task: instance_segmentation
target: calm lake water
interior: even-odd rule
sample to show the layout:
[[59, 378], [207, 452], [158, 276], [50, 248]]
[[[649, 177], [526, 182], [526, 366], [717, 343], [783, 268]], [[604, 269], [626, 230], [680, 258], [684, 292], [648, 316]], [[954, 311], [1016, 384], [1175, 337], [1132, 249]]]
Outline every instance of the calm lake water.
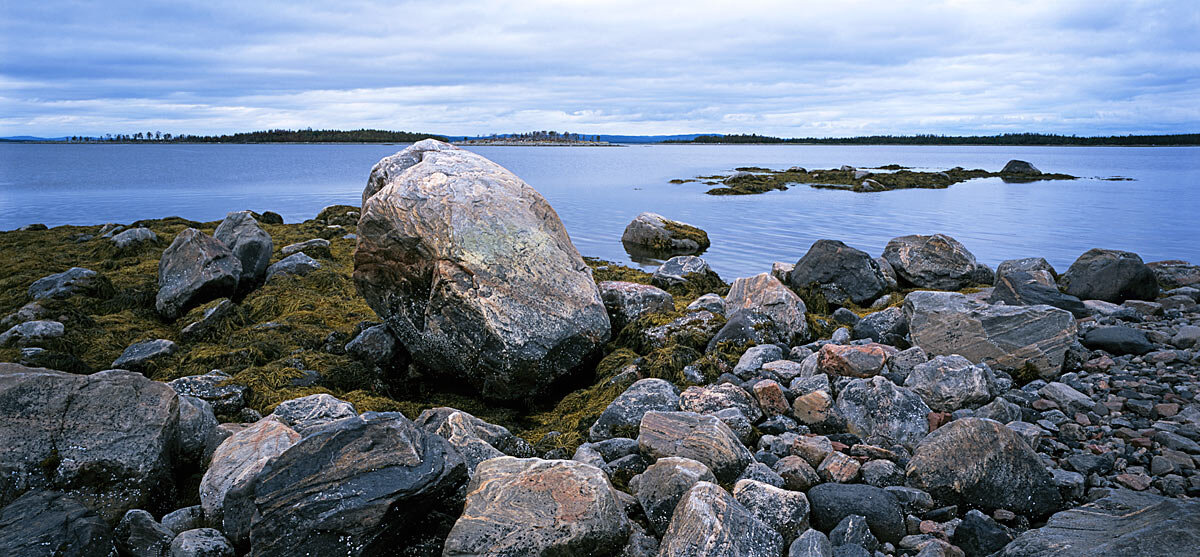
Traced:
[[[471, 149], [512, 170], [543, 194], [557, 210], [581, 254], [631, 264], [619, 240], [624, 227], [638, 212], [653, 211], [706, 229], [714, 245], [703, 255], [726, 280], [768, 271], [773, 261], [796, 261], [816, 239], [831, 237], [878, 256], [890, 238], [907, 234], [946, 233], [958, 239], [982, 261], [993, 266], [1005, 259], [1041, 255], [1062, 272], [1081, 253], [1096, 246], [1137, 252], [1147, 261], [1178, 258], [1200, 263], [1200, 148], [860, 146], [652, 146], [616, 147], [477, 147]], [[0, 144], [0, 231], [35, 222], [56, 225], [122, 222], [175, 215], [199, 221], [217, 220], [232, 210], [275, 210], [289, 223], [311, 218], [325, 206], [338, 203], [357, 205], [370, 168], [381, 158], [402, 149], [404, 145], [94, 145]], [[920, 169], [977, 168], [997, 170], [1012, 158], [1030, 161], [1042, 170], [1086, 177], [1082, 180], [1007, 184], [998, 179], [974, 180], [943, 190], [907, 190], [866, 194], [795, 187], [788, 191], [741, 197], [708, 197], [704, 184], [669, 185], [668, 180], [727, 172], [738, 166], [830, 168], [845, 164], [866, 167], [895, 163]], [[1098, 177], [1125, 176], [1135, 181], [1102, 181]]]

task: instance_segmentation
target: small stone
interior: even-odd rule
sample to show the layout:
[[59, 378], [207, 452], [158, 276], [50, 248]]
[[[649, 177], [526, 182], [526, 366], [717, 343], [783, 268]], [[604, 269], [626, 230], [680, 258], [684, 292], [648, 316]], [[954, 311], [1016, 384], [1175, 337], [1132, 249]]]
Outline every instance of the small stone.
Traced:
[[859, 470], [861, 466], [858, 461], [840, 452], [833, 452], [827, 456], [817, 469], [817, 473], [824, 481], [828, 481], [842, 483], [849, 483], [855, 480], [858, 476]]

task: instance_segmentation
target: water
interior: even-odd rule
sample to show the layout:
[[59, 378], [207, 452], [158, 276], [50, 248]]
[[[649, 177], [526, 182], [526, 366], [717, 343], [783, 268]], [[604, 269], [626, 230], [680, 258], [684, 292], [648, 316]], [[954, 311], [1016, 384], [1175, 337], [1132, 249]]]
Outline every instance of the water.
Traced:
[[[1136, 251], [1147, 261], [1178, 258], [1200, 263], [1200, 148], [908, 146], [740, 146], [656, 145], [620, 147], [473, 147], [475, 151], [508, 168], [539, 190], [554, 206], [582, 254], [632, 264], [619, 240], [625, 225], [640, 211], [653, 211], [706, 229], [713, 245], [703, 256], [726, 279], [768, 271], [773, 261], [795, 262], [817, 238], [833, 238], [878, 256], [890, 238], [906, 234], [942, 232], [957, 238], [982, 261], [993, 266], [1007, 258], [1043, 256], [1061, 271], [1086, 249], [1100, 247]], [[48, 225], [124, 222], [175, 215], [200, 221], [219, 220], [230, 210], [278, 211], [289, 223], [311, 218], [324, 206], [339, 203], [357, 205], [370, 168], [381, 158], [404, 148], [400, 145], [100, 145], [0, 144], [0, 231], [39, 221]], [[997, 179], [981, 179], [938, 190], [907, 190], [866, 194], [799, 187], [755, 196], [719, 197], [704, 195], [704, 184], [669, 185], [668, 180], [727, 172], [738, 166], [830, 168], [845, 164], [866, 167], [895, 163], [923, 169], [944, 169], [956, 166], [996, 170], [1013, 158], [1028, 160], [1043, 170], [1087, 177], [1078, 181], [1007, 184]], [[1102, 181], [1095, 177], [1126, 176], [1135, 181]]]

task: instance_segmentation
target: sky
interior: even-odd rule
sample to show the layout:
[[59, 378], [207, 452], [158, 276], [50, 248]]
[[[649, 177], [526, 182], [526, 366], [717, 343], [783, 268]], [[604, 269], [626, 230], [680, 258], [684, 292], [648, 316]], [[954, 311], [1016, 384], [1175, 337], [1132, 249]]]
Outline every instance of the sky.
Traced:
[[55, 136], [147, 132], [210, 134], [278, 128], [350, 129], [369, 128], [461, 135], [551, 130], [590, 134], [756, 133], [789, 138], [923, 133], [965, 135], [1029, 132], [1093, 135], [1200, 132], [1200, 1], [807, 1], [673, 2], [606, 0], [601, 2], [444, 0], [428, 2], [209, 0], [199, 2], [14, 0], [0, 3], [0, 136]]

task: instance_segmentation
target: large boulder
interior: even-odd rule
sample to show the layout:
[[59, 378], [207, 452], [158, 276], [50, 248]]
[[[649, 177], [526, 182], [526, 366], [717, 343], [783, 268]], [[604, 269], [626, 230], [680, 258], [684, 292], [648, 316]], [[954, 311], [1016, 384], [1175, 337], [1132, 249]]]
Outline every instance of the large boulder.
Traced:
[[624, 244], [652, 252], [671, 254], [697, 254], [708, 248], [710, 244], [708, 236], [703, 230], [688, 224], [672, 220], [651, 212], [643, 212], [635, 217], [626, 227], [621, 238]]
[[793, 287], [805, 287], [814, 282], [819, 284], [821, 292], [829, 302], [843, 306], [846, 299], [861, 306], [869, 305], [887, 289], [887, 283], [877, 262], [867, 253], [851, 247], [839, 241], [822, 239], [815, 242], [804, 256], [798, 261], [787, 279]]
[[670, 311], [674, 309], [674, 299], [672, 295], [661, 289], [654, 286], [637, 283], [617, 281], [606, 281], [598, 283], [599, 291], [613, 327], [613, 331], [618, 333], [629, 323], [646, 314], [664, 311]]
[[1142, 557], [1169, 557], [1185, 555], [1200, 555], [1200, 501], [1169, 498], [1126, 490], [1111, 489], [1103, 496], [1083, 506], [1054, 514], [1043, 527], [1026, 531], [998, 553], [998, 557], [1122, 557], [1136, 555]]
[[958, 290], [971, 284], [976, 276], [978, 264], [974, 255], [955, 239], [943, 234], [929, 235], [913, 235], [898, 237], [889, 241], [884, 250], [883, 256], [894, 270], [902, 285], [943, 290]]
[[988, 510], [1001, 509], [1040, 516], [1057, 510], [1062, 501], [1050, 473], [1036, 452], [1015, 432], [999, 422], [978, 418], [961, 418], [939, 428], [924, 439], [917, 447], [906, 471], [910, 485], [928, 492], [944, 504], [955, 504]]
[[1041, 271], [1045, 271], [1053, 278], [1057, 279], [1058, 273], [1050, 263], [1043, 258], [1039, 257], [1033, 257], [1029, 258], [1014, 259], [1002, 261], [997, 267], [995, 273], [996, 278], [998, 279], [1012, 272], [1018, 272], [1035, 273]]
[[1193, 265], [1181, 260], [1168, 260], [1146, 263], [1155, 275], [1160, 286], [1164, 291], [1183, 287], [1200, 287], [1200, 265]]
[[911, 370], [903, 385], [917, 393], [933, 411], [950, 412], [963, 408], [974, 408], [985, 404], [991, 400], [997, 388], [992, 370], [983, 364], [976, 365], [959, 355], [937, 356], [926, 362], [917, 365]]
[[60, 492], [35, 490], [29, 492], [0, 509], [0, 554], [16, 557], [21, 556], [39, 557], [46, 556], [83, 557], [113, 557], [117, 555], [112, 532], [105, 520], [83, 505], [75, 498]]
[[1130, 299], [1141, 300], [1155, 300], [1159, 291], [1158, 281], [1152, 269], [1143, 263], [1142, 259], [1135, 253], [1123, 251], [1100, 249], [1090, 249], [1080, 256], [1057, 280], [1066, 293], [1084, 300], [1094, 299], [1117, 303]]
[[1079, 298], [1061, 292], [1053, 282], [1047, 284], [1031, 273], [1020, 271], [1010, 271], [1004, 275], [998, 276], [993, 290], [987, 301], [992, 304], [1000, 303], [1019, 306], [1048, 305], [1069, 311], [1077, 318], [1087, 317], [1090, 313]]
[[643, 417], [649, 411], [675, 411], [679, 409], [679, 389], [670, 382], [656, 378], [646, 378], [634, 383], [609, 404], [589, 430], [589, 439], [594, 442], [601, 441], [615, 437], [636, 437]]
[[1015, 159], [1007, 162], [1001, 171], [1001, 174], [1036, 175], [1040, 175], [1042, 172], [1029, 162]]
[[519, 459], [511, 457], [499, 457], [481, 463], [467, 488], [466, 505], [445, 541], [444, 557], [497, 555], [574, 556], [615, 554], [624, 546], [629, 534], [630, 526], [615, 491], [602, 471], [594, 466], [570, 460]]
[[727, 492], [719, 486], [709, 482], [698, 482], [678, 503], [668, 529], [663, 535], [659, 557], [707, 557], [728, 556], [751, 557], [778, 557], [784, 550], [784, 541], [781, 535], [771, 527], [757, 518]]
[[752, 277], [735, 279], [725, 300], [728, 315], [733, 316], [740, 312], [749, 312], [767, 316], [773, 323], [770, 332], [763, 341], [767, 343], [782, 343], [790, 346], [808, 340], [808, 327], [806, 317], [807, 309], [802, 299], [777, 279], [768, 273], [763, 273]]
[[931, 355], [959, 354], [974, 363], [985, 363], [994, 369], [1015, 371], [1029, 364], [1044, 378], [1054, 377], [1062, 370], [1067, 351], [1075, 341], [1077, 326], [1074, 317], [1067, 311], [1049, 306], [1019, 306], [991, 305], [974, 301], [961, 294], [946, 292], [916, 291], [905, 297], [903, 310], [908, 318], [911, 341]]
[[811, 520], [814, 527], [823, 531], [831, 530], [847, 516], [856, 515], [865, 517], [872, 534], [882, 541], [896, 543], [905, 535], [904, 516], [901, 504], [894, 494], [884, 489], [868, 485], [856, 484], [827, 483], [812, 487], [807, 494], [811, 505]]
[[210, 524], [219, 525], [225, 533], [236, 542], [242, 542], [246, 538], [254, 510], [253, 495], [247, 488], [269, 460], [281, 454], [300, 440], [302, 436], [274, 417], [267, 417], [225, 439], [213, 452], [209, 466], [201, 480], [199, 494], [204, 515]]
[[536, 191], [506, 169], [474, 153], [426, 139], [379, 163], [371, 173], [358, 226], [354, 278], [359, 291], [415, 358], [426, 367], [448, 377], [464, 380], [490, 398], [524, 401], [547, 390], [551, 383], [567, 376], [610, 337], [610, 323], [595, 282], [553, 209]]
[[71, 494], [110, 523], [116, 523], [130, 508], [157, 509], [166, 504], [174, 488], [172, 472], [178, 435], [179, 405], [177, 394], [166, 385], [129, 371], [111, 370], [85, 376], [0, 363], [0, 447], [0, 504], [6, 504], [30, 489], [58, 489]]
[[245, 290], [264, 279], [274, 248], [270, 235], [260, 227], [250, 211], [229, 212], [226, 217], [215, 230], [213, 237], [228, 247], [239, 261], [242, 269], [239, 279], [239, 288]]
[[884, 377], [877, 376], [866, 379], [854, 379], [841, 389], [836, 402], [836, 411], [845, 422], [848, 431], [870, 442], [878, 444], [898, 444], [912, 448], [928, 433], [928, 416], [930, 409], [919, 395], [904, 387], [898, 387]]
[[170, 246], [163, 252], [158, 269], [158, 292], [156, 298], [156, 309], [165, 318], [173, 320], [183, 315], [191, 307], [213, 299], [230, 296], [235, 293], [242, 270], [240, 261], [227, 246], [193, 228], [188, 228], [178, 234]]
[[425, 431], [399, 413], [368, 413], [330, 423], [267, 462], [250, 486], [254, 496], [255, 512], [250, 531], [252, 553], [259, 556], [294, 555], [302, 551], [317, 555], [375, 555], [423, 536], [438, 535], [429, 524], [430, 517], [457, 511], [455, 494], [467, 479], [466, 467], [461, 457], [443, 438]]
[[28, 289], [28, 296], [34, 300], [38, 300], [50, 298], [64, 299], [76, 294], [101, 296], [112, 291], [112, 286], [108, 279], [89, 269], [78, 267], [72, 267], [66, 271], [44, 277], [33, 282]]
[[753, 456], [726, 424], [716, 417], [688, 412], [667, 412], [651, 411], [644, 414], [637, 439], [641, 453], [651, 460], [672, 456], [687, 458], [706, 464], [720, 482], [733, 482], [753, 460]]

